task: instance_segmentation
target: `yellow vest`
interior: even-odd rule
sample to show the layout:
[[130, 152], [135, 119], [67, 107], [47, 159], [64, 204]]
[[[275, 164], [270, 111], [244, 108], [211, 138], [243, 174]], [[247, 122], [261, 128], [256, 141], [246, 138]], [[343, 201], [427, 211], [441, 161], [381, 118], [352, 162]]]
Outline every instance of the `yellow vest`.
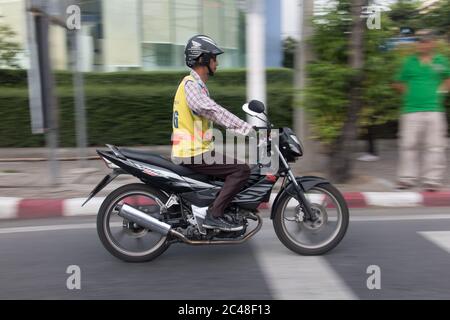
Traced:
[[173, 116], [172, 153], [172, 157], [193, 157], [212, 150], [214, 146], [212, 140], [212, 122], [209, 120], [201, 116], [195, 115], [188, 105], [185, 92], [185, 83], [190, 80], [196, 82], [194, 78], [189, 75], [184, 78], [178, 88], [175, 97], [173, 107]]

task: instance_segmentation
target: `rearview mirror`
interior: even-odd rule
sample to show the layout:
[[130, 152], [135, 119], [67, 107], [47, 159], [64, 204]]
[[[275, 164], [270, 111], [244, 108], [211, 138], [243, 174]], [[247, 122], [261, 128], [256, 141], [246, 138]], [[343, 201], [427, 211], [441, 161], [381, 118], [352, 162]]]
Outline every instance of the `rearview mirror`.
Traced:
[[245, 112], [250, 115], [255, 116], [256, 116], [264, 112], [265, 111], [265, 107], [263, 103], [257, 100], [253, 100], [248, 103], [244, 104], [242, 108], [244, 112]]

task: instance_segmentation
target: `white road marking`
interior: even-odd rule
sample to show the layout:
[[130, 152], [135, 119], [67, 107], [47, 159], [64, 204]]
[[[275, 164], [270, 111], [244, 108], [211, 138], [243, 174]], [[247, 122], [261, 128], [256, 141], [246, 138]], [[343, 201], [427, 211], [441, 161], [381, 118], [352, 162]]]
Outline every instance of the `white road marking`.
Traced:
[[22, 198], [14, 198], [0, 197], [0, 219], [12, 219], [17, 217], [18, 205], [18, 204], [21, 199]]
[[425, 232], [418, 232], [419, 234], [439, 247], [444, 250], [448, 253], [450, 253], [450, 231], [429, 231]]
[[[0, 228], [0, 234], [23, 233], [35, 232], [52, 231], [70, 230], [89, 229], [96, 229], [96, 223], [86, 223], [84, 224], [72, 224], [58, 225], [36, 226], [18, 227], [4, 228]], [[113, 227], [121, 227], [123, 223], [118, 222], [109, 224]]]
[[0, 230], [0, 234], [21, 233], [35, 232], [50, 231], [71, 230], [82, 229], [89, 229], [94, 228], [97, 226], [96, 225], [92, 223], [87, 223], [89, 224], [78, 224], [60, 225], [38, 226], [21, 227], [5, 228], [1, 228]]
[[316, 299], [357, 299], [356, 295], [346, 285], [335, 271], [329, 265], [325, 258], [318, 256], [302, 256], [295, 253], [286, 248], [278, 239], [275, 234], [271, 223], [266, 219], [265, 224], [259, 234], [250, 242], [256, 248], [255, 254], [273, 295], [275, 299], [289, 300]]
[[[405, 221], [412, 220], [410, 221], [423, 220], [437, 220], [441, 219], [446, 220], [450, 219], [450, 214], [435, 214], [431, 215], [413, 215], [381, 216], [350, 216], [351, 221], [358, 222], [367, 222], [390, 221]], [[95, 223], [88, 223], [84, 224], [62, 224], [42, 226], [30, 226], [20, 227], [0, 228], [0, 234], [28, 232], [54, 231], [65, 230], [87, 229], [92, 228], [96, 228]], [[264, 218], [265, 224], [271, 225], [271, 222], [269, 218]], [[111, 223], [111, 226], [116, 227], [120, 227], [122, 223]]]

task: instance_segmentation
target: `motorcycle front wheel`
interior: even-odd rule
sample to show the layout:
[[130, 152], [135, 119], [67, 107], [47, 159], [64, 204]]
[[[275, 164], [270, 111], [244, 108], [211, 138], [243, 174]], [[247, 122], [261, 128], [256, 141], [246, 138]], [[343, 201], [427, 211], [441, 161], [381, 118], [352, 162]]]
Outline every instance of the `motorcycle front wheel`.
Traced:
[[295, 194], [287, 192], [283, 193], [276, 205], [273, 225], [278, 238], [286, 247], [295, 252], [302, 255], [320, 255], [325, 253], [336, 247], [343, 238], [347, 230], [349, 222], [349, 211], [346, 202], [342, 195], [335, 187], [330, 184], [322, 184], [312, 188], [304, 194], [310, 203], [311, 208], [315, 213], [318, 219], [314, 222], [306, 218], [302, 205], [296, 198]]

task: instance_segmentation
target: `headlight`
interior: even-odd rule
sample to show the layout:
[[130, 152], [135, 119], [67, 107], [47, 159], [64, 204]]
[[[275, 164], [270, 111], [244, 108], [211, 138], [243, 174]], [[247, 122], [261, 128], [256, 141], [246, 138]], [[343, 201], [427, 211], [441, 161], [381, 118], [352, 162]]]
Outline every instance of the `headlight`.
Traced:
[[301, 145], [301, 144], [298, 139], [295, 135], [290, 135], [290, 138], [295, 142], [300, 145]]
[[300, 150], [297, 148], [298, 147], [292, 144], [289, 144], [289, 146], [291, 150], [299, 155], [301, 154]]
[[294, 143], [295, 141], [295, 145], [294, 147], [292, 143], [290, 143], [290, 146], [292, 150], [300, 155], [304, 154], [303, 153], [303, 146], [302, 144], [295, 135], [291, 134], [290, 137], [291, 138]]

